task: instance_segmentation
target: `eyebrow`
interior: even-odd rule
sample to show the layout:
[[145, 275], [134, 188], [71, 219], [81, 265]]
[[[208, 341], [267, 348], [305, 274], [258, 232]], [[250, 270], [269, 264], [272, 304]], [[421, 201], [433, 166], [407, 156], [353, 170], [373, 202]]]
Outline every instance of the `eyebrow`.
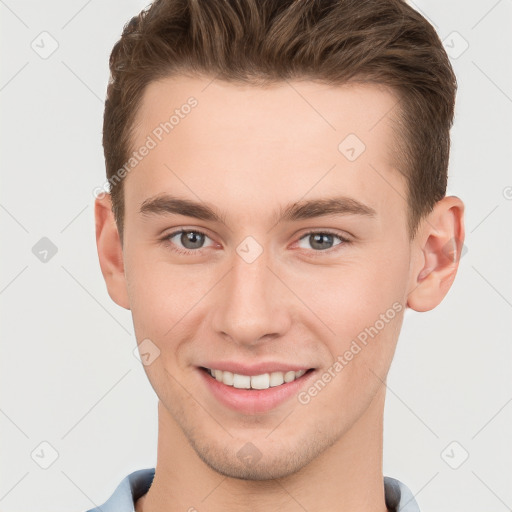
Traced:
[[[374, 209], [352, 198], [343, 196], [315, 199], [296, 202], [279, 209], [276, 215], [277, 223], [285, 221], [291, 222], [331, 215], [359, 215], [369, 217], [376, 217], [377, 213]], [[140, 213], [145, 216], [177, 214], [202, 220], [217, 222], [225, 224], [225, 213], [219, 213], [210, 205], [205, 203], [177, 197], [167, 194], [145, 199], [140, 208]]]

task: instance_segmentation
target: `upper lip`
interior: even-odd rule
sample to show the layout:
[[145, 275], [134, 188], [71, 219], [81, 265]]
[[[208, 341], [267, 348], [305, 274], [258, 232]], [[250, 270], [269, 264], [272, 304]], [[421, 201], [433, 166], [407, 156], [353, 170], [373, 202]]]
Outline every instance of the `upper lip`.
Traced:
[[254, 376], [267, 373], [307, 370], [311, 369], [312, 367], [308, 365], [293, 364], [271, 361], [248, 364], [240, 362], [230, 361], [215, 361], [202, 364], [201, 366], [206, 368], [232, 372], [237, 374]]

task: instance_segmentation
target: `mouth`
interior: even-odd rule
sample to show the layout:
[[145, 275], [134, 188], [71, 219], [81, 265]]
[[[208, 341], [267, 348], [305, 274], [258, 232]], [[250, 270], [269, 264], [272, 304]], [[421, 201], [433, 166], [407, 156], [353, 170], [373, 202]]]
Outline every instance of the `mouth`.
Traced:
[[240, 414], [252, 415], [269, 413], [279, 406], [284, 406], [289, 403], [292, 398], [298, 396], [300, 391], [308, 386], [318, 372], [315, 368], [280, 371], [274, 371], [266, 373], [254, 372], [254, 375], [237, 374], [229, 371], [204, 367], [197, 367], [199, 374], [202, 378], [207, 393], [216, 403]]
[[239, 374], [224, 370], [201, 367], [199, 368], [213, 379], [220, 383], [233, 388], [247, 390], [265, 390], [270, 388], [279, 387], [297, 380], [309, 373], [314, 371], [314, 367], [307, 370], [303, 369], [296, 371], [291, 370], [287, 371], [277, 371], [255, 375], [247, 375]]

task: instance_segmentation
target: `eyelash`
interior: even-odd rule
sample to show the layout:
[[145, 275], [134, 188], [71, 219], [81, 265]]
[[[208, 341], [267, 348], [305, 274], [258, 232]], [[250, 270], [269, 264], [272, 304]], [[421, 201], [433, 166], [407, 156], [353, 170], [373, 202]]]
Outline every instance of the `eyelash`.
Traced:
[[[344, 237], [339, 234], [329, 230], [312, 230], [302, 235], [299, 239], [299, 241], [313, 234], [321, 234], [330, 235], [337, 238], [342, 242], [329, 249], [316, 251], [312, 250], [314, 258], [325, 254], [331, 254], [346, 245], [350, 245], [352, 241]], [[160, 242], [172, 247], [170, 248], [179, 254], [186, 255], [195, 255], [200, 253], [201, 249], [191, 250], [178, 247], [169, 240], [178, 234], [190, 232], [199, 234], [209, 238], [207, 234], [199, 230], [193, 229], [181, 229], [163, 237]]]
[[317, 234], [330, 235], [338, 239], [342, 242], [334, 246], [329, 249], [323, 250], [311, 250], [312, 254], [310, 255], [313, 257], [319, 257], [326, 254], [332, 254], [343, 248], [343, 246], [348, 245], [352, 242], [348, 239], [335, 232], [328, 230], [312, 230], [307, 232], [300, 237], [299, 241], [310, 236], [310, 235]]

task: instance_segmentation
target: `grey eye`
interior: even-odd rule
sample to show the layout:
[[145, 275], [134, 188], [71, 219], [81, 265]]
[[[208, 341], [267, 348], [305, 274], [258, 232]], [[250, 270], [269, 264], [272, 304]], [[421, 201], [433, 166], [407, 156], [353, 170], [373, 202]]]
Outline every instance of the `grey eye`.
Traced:
[[325, 232], [316, 232], [314, 233], [309, 233], [304, 236], [300, 239], [300, 243], [301, 242], [305, 241], [307, 245], [309, 242], [310, 247], [299, 244], [300, 247], [308, 249], [311, 247], [316, 250], [326, 250], [330, 249], [334, 246], [339, 245], [334, 243], [334, 239], [338, 239], [340, 242], [344, 240], [340, 236], [333, 234]]
[[180, 248], [188, 250], [200, 249], [204, 247], [205, 241], [208, 237], [203, 233], [199, 231], [193, 230], [182, 230], [169, 235], [168, 240], [175, 244]]

